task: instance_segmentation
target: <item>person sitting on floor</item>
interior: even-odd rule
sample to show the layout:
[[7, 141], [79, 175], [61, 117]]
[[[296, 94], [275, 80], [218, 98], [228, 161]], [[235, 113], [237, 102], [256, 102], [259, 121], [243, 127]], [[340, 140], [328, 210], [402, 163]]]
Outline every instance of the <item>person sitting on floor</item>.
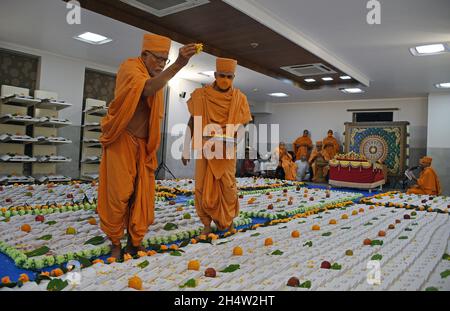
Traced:
[[414, 178], [417, 184], [413, 186], [407, 190], [407, 194], [435, 195], [440, 195], [442, 190], [440, 184], [439, 178], [435, 171], [431, 166], [432, 158], [426, 156], [421, 158], [419, 163], [422, 170], [418, 178]]

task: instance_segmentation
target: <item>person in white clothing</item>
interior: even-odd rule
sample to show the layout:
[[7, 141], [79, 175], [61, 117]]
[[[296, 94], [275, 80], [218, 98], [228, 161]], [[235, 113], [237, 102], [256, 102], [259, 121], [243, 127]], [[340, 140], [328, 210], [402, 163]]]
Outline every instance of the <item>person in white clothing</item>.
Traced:
[[308, 162], [305, 156], [303, 156], [298, 160], [294, 162], [297, 164], [297, 181], [304, 181], [309, 180], [310, 177], [309, 166]]

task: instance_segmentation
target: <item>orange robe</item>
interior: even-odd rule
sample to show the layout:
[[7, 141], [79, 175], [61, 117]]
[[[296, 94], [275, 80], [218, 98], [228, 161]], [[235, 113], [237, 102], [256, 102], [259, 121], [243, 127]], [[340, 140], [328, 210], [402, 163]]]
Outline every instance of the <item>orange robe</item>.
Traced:
[[293, 149], [296, 156], [296, 160], [300, 160], [301, 156], [305, 156], [307, 160], [309, 155], [309, 150], [313, 147], [312, 140], [307, 136], [300, 136], [294, 141], [293, 145]]
[[279, 146], [276, 150], [281, 165], [284, 171], [286, 180], [296, 180], [297, 170], [297, 165], [293, 160], [291, 154], [289, 154], [285, 148], [279, 148]]
[[327, 137], [323, 139], [323, 144], [325, 152], [328, 154], [329, 159], [333, 159], [335, 155], [339, 152], [339, 148], [340, 148], [339, 144], [336, 138], [334, 137]]
[[[206, 159], [204, 155], [201, 159], [196, 159], [195, 172], [195, 205], [197, 213], [202, 222], [205, 226], [209, 226], [213, 220], [220, 231], [230, 227], [234, 219], [239, 213], [239, 206], [236, 179], [235, 180], [236, 168], [236, 157], [229, 159]], [[225, 128], [227, 124], [240, 124], [245, 125], [252, 119], [246, 96], [237, 89], [230, 89], [227, 93], [222, 93], [214, 90], [212, 86], [207, 86], [195, 90], [191, 95], [190, 99], [187, 103], [189, 111], [192, 116], [202, 116], [202, 130], [209, 124], [218, 124], [222, 129], [224, 135], [226, 133]], [[197, 126], [194, 123], [194, 131]]]
[[421, 172], [417, 181], [417, 185], [414, 186], [408, 189], [406, 193], [410, 194], [437, 195], [441, 195], [441, 188], [439, 179], [436, 173], [432, 167], [425, 167]]
[[154, 222], [155, 177], [154, 172], [157, 166], [157, 157], [156, 153], [160, 143], [160, 122], [163, 116], [163, 95], [161, 89], [154, 95], [145, 99], [149, 107], [148, 124], [148, 138], [135, 138], [127, 129], [138, 105], [146, 82], [151, 77], [140, 57], [126, 60], [121, 66], [117, 76], [114, 100], [110, 103], [107, 115], [101, 121], [102, 134], [100, 138], [103, 151], [100, 167], [98, 197], [98, 210], [101, 228], [114, 244], [118, 246], [126, 228], [134, 246], [139, 246], [148, 230], [148, 226]]
[[[329, 161], [330, 159], [327, 152], [326, 151], [322, 149], [320, 152], [316, 149], [314, 149], [311, 154], [309, 161], [311, 167], [313, 171], [314, 179], [316, 178], [318, 168], [316, 164], [316, 160], [319, 158], [321, 158], [326, 161]], [[328, 164], [327, 166], [322, 167], [323, 171], [323, 176], [326, 176], [328, 172], [329, 168]]]

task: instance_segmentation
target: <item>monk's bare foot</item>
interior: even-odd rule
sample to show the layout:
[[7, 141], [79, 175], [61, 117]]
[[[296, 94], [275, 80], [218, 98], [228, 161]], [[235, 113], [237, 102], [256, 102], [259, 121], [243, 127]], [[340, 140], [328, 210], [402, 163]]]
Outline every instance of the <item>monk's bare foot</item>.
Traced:
[[210, 235], [208, 234], [212, 233], [212, 231], [211, 226], [205, 226], [202, 232], [201, 231], [201, 235]]
[[111, 247], [111, 257], [113, 257], [117, 259], [120, 259], [121, 255], [121, 245], [116, 245], [112, 244]]
[[131, 241], [132, 240], [128, 239], [127, 244], [125, 249], [125, 253], [127, 253], [131, 255], [132, 256], [136, 255], [139, 251], [146, 251], [146, 249], [141, 245], [137, 246], [133, 246]]

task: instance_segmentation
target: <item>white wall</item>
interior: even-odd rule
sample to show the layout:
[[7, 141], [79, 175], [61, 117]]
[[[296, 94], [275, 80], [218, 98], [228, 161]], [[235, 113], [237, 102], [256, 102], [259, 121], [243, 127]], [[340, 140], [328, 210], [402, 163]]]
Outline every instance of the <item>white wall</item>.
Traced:
[[276, 123], [280, 124], [280, 140], [291, 144], [306, 128], [310, 131], [313, 142], [323, 139], [326, 135], [328, 129], [335, 131], [335, 135], [341, 142], [344, 140], [343, 133], [345, 129], [344, 122], [352, 122], [352, 112], [348, 112], [347, 109], [390, 108], [398, 108], [399, 110], [394, 112], [394, 121], [409, 121], [411, 134], [410, 145], [413, 148], [426, 148], [427, 108], [427, 98], [402, 98], [396, 99], [359, 100], [347, 101], [312, 102], [296, 103], [272, 104], [272, 109], [273, 113], [270, 115], [256, 115], [255, 119], [257, 124], [264, 123]]
[[428, 98], [428, 129], [427, 150], [427, 154], [433, 158], [432, 165], [436, 171], [440, 179], [444, 195], [450, 195], [450, 139], [449, 135], [450, 131], [450, 93], [443, 93], [441, 94], [430, 94]]
[[[170, 92], [169, 96], [168, 113], [167, 141], [166, 152], [166, 164], [173, 174], [178, 178], [193, 178], [194, 174], [194, 167], [195, 161], [191, 161], [187, 166], [183, 166], [180, 159], [176, 159], [172, 154], [172, 146], [179, 146], [178, 151], [182, 153], [182, 144], [177, 144], [176, 142], [184, 141], [180, 127], [174, 127], [177, 125], [183, 125], [184, 128], [190, 117], [186, 102], [190, 98], [190, 94], [197, 88], [201, 88], [201, 84], [176, 77], [169, 82]], [[186, 93], [185, 98], [179, 96], [182, 91]], [[170, 175], [166, 173], [165, 177], [169, 179]]]

